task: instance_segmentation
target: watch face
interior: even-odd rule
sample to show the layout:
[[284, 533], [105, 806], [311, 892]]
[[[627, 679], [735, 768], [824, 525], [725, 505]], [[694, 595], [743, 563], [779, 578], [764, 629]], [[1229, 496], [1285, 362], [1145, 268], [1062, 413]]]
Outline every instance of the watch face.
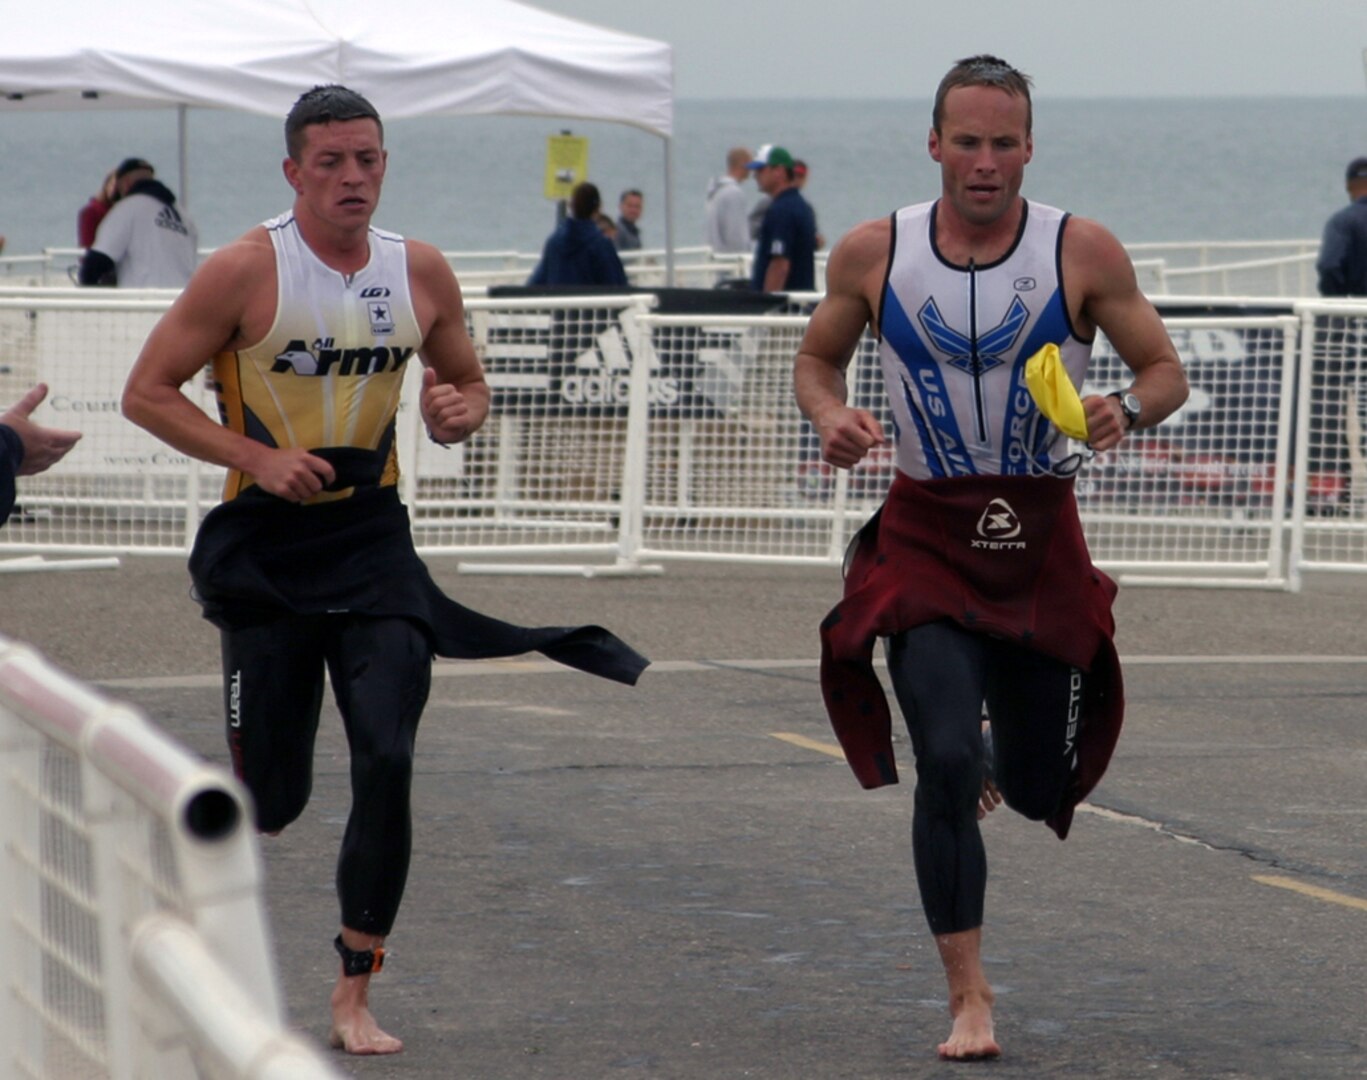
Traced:
[[1140, 414], [1141, 404], [1138, 398], [1132, 393], [1126, 393], [1121, 396], [1120, 401], [1123, 412], [1132, 424], [1137, 420]]

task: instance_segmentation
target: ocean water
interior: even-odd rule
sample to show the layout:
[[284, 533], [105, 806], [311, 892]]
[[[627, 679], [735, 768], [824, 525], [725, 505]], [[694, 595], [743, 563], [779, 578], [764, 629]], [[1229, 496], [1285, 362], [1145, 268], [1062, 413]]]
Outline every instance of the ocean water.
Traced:
[[[1027, 167], [1025, 194], [1102, 221], [1124, 242], [1317, 238], [1327, 215], [1343, 203], [1343, 168], [1350, 158], [1367, 152], [1367, 96], [1349, 98], [1088, 100], [1036, 99], [1034, 161]], [[386, 129], [391, 164], [376, 224], [455, 250], [538, 250], [553, 222], [553, 206], [542, 195], [546, 137], [567, 129], [590, 139], [589, 175], [613, 206], [621, 189], [636, 186], [646, 195], [643, 225], [647, 246], [663, 246], [664, 143], [650, 134], [618, 125], [520, 117], [450, 117], [394, 121]], [[703, 193], [730, 146], [777, 142], [810, 163], [808, 194], [829, 244], [855, 223], [938, 194], [938, 174], [925, 149], [929, 101], [744, 100], [679, 102], [674, 143], [676, 242], [682, 247], [702, 243]], [[115, 162], [130, 154], [148, 158], [177, 190], [175, 113], [168, 109], [147, 111], [0, 113], [0, 234], [8, 236], [7, 255], [74, 245], [76, 213]], [[188, 205], [207, 247], [223, 243], [288, 206], [291, 194], [281, 174], [282, 138], [277, 120], [215, 110], [190, 110]]]

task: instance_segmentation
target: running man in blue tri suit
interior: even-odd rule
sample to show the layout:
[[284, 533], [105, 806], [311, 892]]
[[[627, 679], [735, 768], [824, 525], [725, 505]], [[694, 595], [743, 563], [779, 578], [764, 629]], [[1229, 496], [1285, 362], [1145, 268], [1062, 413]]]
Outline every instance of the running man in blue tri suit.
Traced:
[[[1083, 399], [1089, 443], [1096, 452], [1113, 449], [1132, 431], [1158, 424], [1186, 400], [1184, 370], [1157, 313], [1141, 293], [1125, 249], [1104, 227], [1023, 198], [1019, 192], [1032, 149], [1030, 79], [993, 56], [958, 61], [938, 86], [927, 148], [941, 169], [941, 197], [857, 226], [835, 248], [827, 270], [827, 294], [814, 313], [794, 364], [797, 402], [818, 433], [826, 462], [849, 469], [887, 438], [877, 418], [848, 404], [845, 369], [867, 327], [874, 330], [896, 430], [898, 475], [878, 516], [860, 535], [841, 602], [823, 624], [823, 690], [829, 714], [859, 780], [868, 788], [895, 781], [887, 703], [870, 665], [874, 640], [887, 639], [890, 676], [910, 733], [917, 775], [913, 817], [913, 855], [922, 901], [948, 980], [952, 1030], [938, 1052], [949, 1059], [996, 1057], [992, 994], [980, 957], [987, 864], [977, 818], [1000, 801], [1066, 835], [1074, 808], [1101, 776], [1117, 738], [1124, 701], [1112, 637], [1113, 584], [1091, 565], [1077, 516], [1067, 444], [1040, 413], [1025, 385], [1025, 362], [1045, 345], [1055, 345], [1068, 378], [1082, 386], [1096, 332], [1103, 331], [1133, 372], [1133, 383], [1114, 394]], [[980, 715], [985, 702], [991, 718], [995, 763], [986, 783]]]

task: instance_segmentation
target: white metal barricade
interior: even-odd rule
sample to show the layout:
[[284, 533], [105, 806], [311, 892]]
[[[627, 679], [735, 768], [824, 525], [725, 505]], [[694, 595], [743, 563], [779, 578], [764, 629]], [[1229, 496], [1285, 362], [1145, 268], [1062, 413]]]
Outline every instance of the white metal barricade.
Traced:
[[[1134, 432], [1117, 448], [1083, 465], [1077, 480], [1078, 501], [1092, 556], [1098, 565], [1134, 583], [1288, 588], [1292, 585], [1286, 571], [1286, 516], [1290, 505], [1291, 419], [1294, 396], [1299, 320], [1291, 315], [1259, 318], [1170, 318], [1165, 323], [1187, 370], [1192, 392], [1187, 404], [1158, 427]], [[1128, 386], [1133, 376], [1103, 336], [1094, 347], [1093, 362], [1083, 394], [1105, 393]]]
[[[650, 295], [481, 299], [466, 304], [472, 337], [492, 393], [491, 417], [476, 438], [446, 450], [428, 442], [412, 404], [401, 410], [411, 426], [400, 430], [401, 445], [413, 449], [405, 461], [406, 491], [419, 549], [429, 553], [535, 558], [529, 565], [462, 563], [468, 573], [483, 570], [576, 573], [631, 573], [643, 571], [634, 559], [632, 494], [640, 489], [630, 472], [634, 462], [628, 448], [647, 396], [671, 392], [672, 377], [652, 365], [653, 357], [634, 320], [655, 302]], [[404, 401], [416, 402], [416, 386]], [[642, 398], [633, 412], [633, 394]]]
[[[1137, 582], [1285, 587], [1284, 512], [1289, 503], [1290, 435], [1298, 320], [1290, 317], [1168, 320], [1169, 328], [1188, 364], [1195, 391], [1187, 407], [1158, 429], [1137, 433], [1121, 449], [1082, 466], [1076, 486], [1084, 525], [1097, 564]], [[822, 464], [816, 437], [792, 403], [791, 364], [806, 323], [805, 317], [734, 318], [654, 316], [642, 317], [661, 351], [692, 351], [697, 358], [694, 386], [669, 412], [652, 415], [647, 447], [644, 544], [639, 557], [838, 563], [853, 530], [874, 511], [894, 474], [893, 452], [884, 446], [847, 474]], [[875, 414], [888, 432], [893, 429], [872, 340], [865, 337], [846, 374], [852, 401]], [[1097, 344], [1086, 393], [1103, 393], [1128, 385], [1131, 375], [1103, 337]]]
[[20, 645], [0, 637], [0, 920], [0, 978], [5, 1006], [0, 1012], [0, 1075], [42, 1080], [219, 1077], [332, 1077], [337, 1075], [317, 1051], [287, 1030], [264, 913], [260, 858], [244, 792], [230, 775], [193, 757], [132, 710], [106, 700]]
[[[823, 466], [815, 437], [792, 401], [791, 366], [814, 296], [802, 296], [770, 315], [652, 314], [649, 294], [617, 297], [469, 297], [465, 310], [494, 395], [490, 420], [469, 442], [446, 450], [427, 441], [417, 415], [417, 364], [398, 414], [403, 488], [419, 551], [504, 560], [496, 568], [569, 573], [634, 573], [670, 558], [836, 563], [852, 530], [874, 510], [893, 474], [892, 452], [883, 447], [848, 475]], [[1367, 570], [1367, 449], [1363, 445], [1367, 390], [1358, 374], [1367, 304], [1171, 297], [1168, 323], [1192, 379], [1193, 397], [1177, 415], [1080, 468], [1077, 495], [1097, 563], [1135, 579], [1295, 588], [1300, 568]], [[84, 429], [82, 444], [56, 468], [21, 484], [21, 508], [0, 536], [0, 555], [187, 552], [203, 512], [217, 500], [222, 472], [173, 452], [120, 416], [118, 395], [139, 345], [170, 296], [131, 296], [104, 290], [0, 290], [0, 400], [12, 400], [41, 377], [53, 388], [39, 421]], [[849, 369], [854, 400], [889, 421], [871, 337], [864, 339]], [[1085, 392], [1118, 389], [1131, 377], [1102, 339]], [[217, 412], [208, 385], [186, 389], [207, 413]]]
[[1300, 344], [1301, 364], [1297, 399], [1295, 497], [1292, 512], [1291, 564], [1295, 573], [1305, 569], [1367, 573], [1367, 418], [1367, 303], [1342, 301], [1305, 302], [1296, 306], [1302, 320]]
[[[38, 420], [53, 427], [79, 429], [84, 436], [56, 469], [23, 480], [21, 508], [0, 538], [6, 551], [52, 554], [145, 553], [189, 550], [203, 509], [212, 504], [221, 490], [223, 471], [175, 451], [121, 417], [120, 402], [124, 381], [147, 335], [177, 294], [168, 290], [49, 289], [0, 291], [0, 401], [12, 402], [37, 381], [51, 388]], [[215, 418], [218, 411], [207, 381], [200, 380], [184, 389], [188, 397]]]
[[[792, 362], [806, 325], [807, 316], [647, 316], [641, 318], [658, 355], [691, 358], [691, 372], [670, 400], [655, 404], [640, 453], [644, 456], [641, 559], [673, 558], [831, 564], [839, 561], [851, 531], [875, 509], [891, 479], [891, 456], [882, 452], [848, 474], [823, 465], [816, 437], [793, 403]], [[871, 341], [867, 341], [849, 376], [856, 400], [871, 408], [879, 408]]]

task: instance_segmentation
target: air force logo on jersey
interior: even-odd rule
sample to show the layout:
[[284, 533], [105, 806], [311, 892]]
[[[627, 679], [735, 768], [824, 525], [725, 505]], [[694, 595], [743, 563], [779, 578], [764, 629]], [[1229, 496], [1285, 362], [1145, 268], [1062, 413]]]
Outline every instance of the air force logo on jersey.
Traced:
[[974, 338], [950, 326], [945, 320], [932, 297], [926, 301], [918, 314], [922, 329], [932, 344], [945, 355], [945, 362], [971, 375], [980, 375], [1006, 362], [1004, 356], [1012, 352], [1031, 313], [1019, 296], [1015, 296], [1005, 315], [996, 327]]
[[413, 348], [377, 346], [342, 349], [335, 347], [333, 337], [315, 339], [311, 347], [301, 339], [291, 340], [284, 351], [275, 357], [271, 369], [272, 373], [291, 373], [302, 376], [324, 376], [332, 374], [343, 376], [360, 376], [400, 370], [414, 352]]
[[971, 540], [971, 548], [996, 551], [1007, 550], [1025, 550], [1027, 541], [1019, 538], [1022, 532], [1022, 525], [1015, 511], [1004, 498], [997, 497], [989, 502], [978, 521], [976, 529], [979, 537]]

